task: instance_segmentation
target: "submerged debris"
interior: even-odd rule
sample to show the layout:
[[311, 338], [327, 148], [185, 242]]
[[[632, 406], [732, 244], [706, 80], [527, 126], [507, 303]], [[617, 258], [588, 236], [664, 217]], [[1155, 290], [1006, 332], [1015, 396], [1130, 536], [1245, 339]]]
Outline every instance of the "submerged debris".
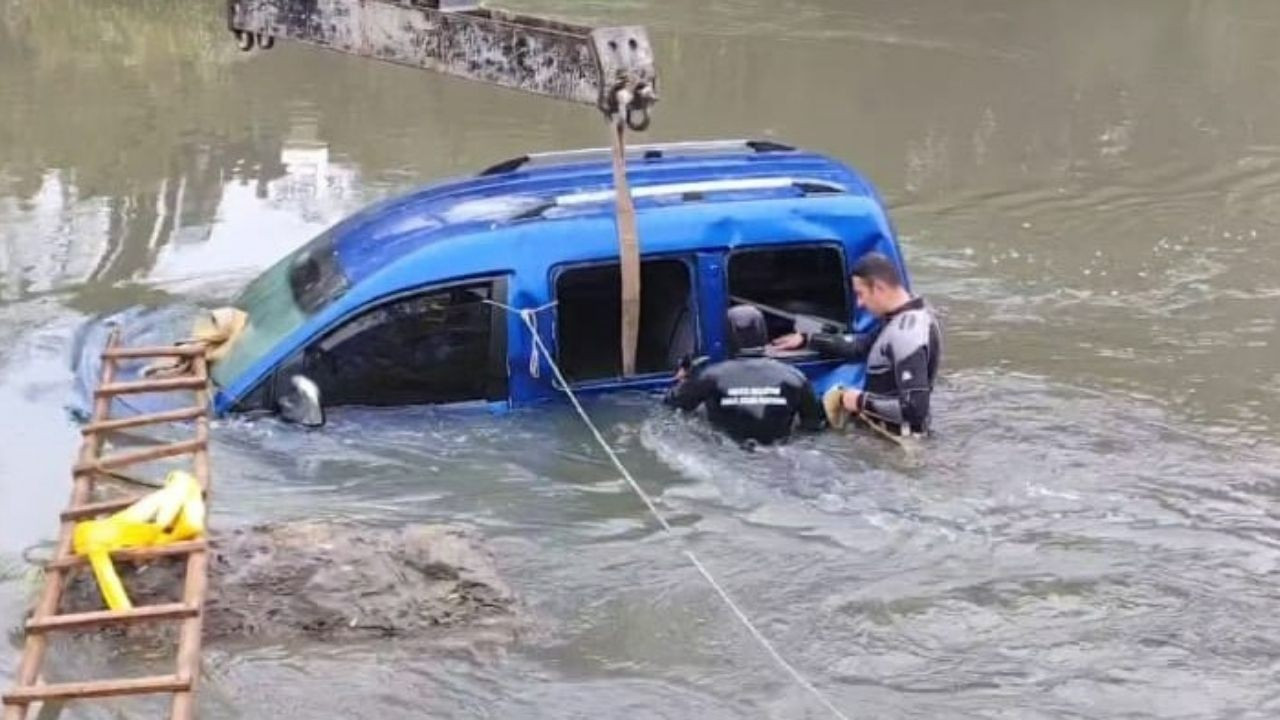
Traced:
[[[515, 631], [516, 603], [513, 593], [497, 574], [491, 557], [474, 533], [461, 527], [442, 525], [413, 525], [391, 528], [359, 527], [339, 522], [301, 521], [225, 531], [215, 535], [203, 632], [206, 640], [261, 638], [347, 639], [418, 636], [448, 628], [487, 628], [510, 634]], [[182, 562], [156, 562], [135, 568], [121, 565], [121, 574], [136, 605], [171, 602], [182, 585]], [[102, 601], [90, 572], [77, 573], [67, 590], [63, 612], [101, 609]]]

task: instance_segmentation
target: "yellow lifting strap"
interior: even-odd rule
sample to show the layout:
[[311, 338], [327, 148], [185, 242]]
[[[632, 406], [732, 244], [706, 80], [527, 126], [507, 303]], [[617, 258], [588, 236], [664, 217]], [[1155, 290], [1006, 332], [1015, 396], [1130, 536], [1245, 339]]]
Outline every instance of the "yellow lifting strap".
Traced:
[[[197, 344], [203, 346], [206, 360], [211, 364], [218, 362], [228, 354], [246, 327], [248, 320], [247, 313], [237, 308], [228, 306], [214, 309], [203, 314], [194, 321], [190, 338], [175, 343], [179, 345], [188, 345]], [[144, 371], [144, 376], [167, 375], [185, 372], [189, 369], [190, 358], [179, 358], [173, 360], [161, 361], [147, 367]]]
[[110, 558], [110, 552], [131, 548], [158, 546], [199, 538], [204, 534], [206, 509], [200, 484], [190, 473], [175, 469], [167, 475], [164, 487], [142, 498], [132, 505], [106, 518], [77, 523], [73, 533], [73, 552], [88, 557], [104, 601], [111, 610], [128, 610], [133, 607]]

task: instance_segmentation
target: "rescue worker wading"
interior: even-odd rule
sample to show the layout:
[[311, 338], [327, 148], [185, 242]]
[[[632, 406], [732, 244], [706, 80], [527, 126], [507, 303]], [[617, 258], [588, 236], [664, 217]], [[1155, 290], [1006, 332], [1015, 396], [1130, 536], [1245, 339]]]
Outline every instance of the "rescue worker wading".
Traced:
[[926, 433], [929, 427], [931, 392], [940, 362], [942, 340], [940, 327], [932, 310], [922, 298], [914, 297], [905, 289], [896, 266], [884, 255], [873, 253], [862, 257], [852, 272], [852, 285], [859, 304], [881, 319], [880, 330], [873, 335], [791, 334], [774, 339], [772, 346], [788, 350], [808, 347], [824, 355], [867, 364], [865, 390], [840, 388], [829, 391], [823, 402], [833, 425], [839, 425], [847, 413], [878, 423], [893, 434]]
[[731, 308], [728, 313], [731, 340], [735, 357], [716, 363], [700, 364], [690, 369], [682, 368], [676, 375], [677, 383], [665, 396], [664, 402], [689, 412], [705, 403], [709, 421], [738, 442], [772, 443], [790, 436], [797, 416], [802, 430], [821, 430], [825, 424], [824, 413], [808, 380], [801, 371], [778, 360], [764, 356], [768, 338], [764, 316], [758, 308], [743, 305]]

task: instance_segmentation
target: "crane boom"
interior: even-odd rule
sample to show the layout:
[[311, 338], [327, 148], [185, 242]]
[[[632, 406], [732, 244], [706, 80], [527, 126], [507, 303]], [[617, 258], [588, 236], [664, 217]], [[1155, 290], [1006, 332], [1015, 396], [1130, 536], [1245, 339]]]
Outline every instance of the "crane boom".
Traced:
[[[595, 28], [492, 8], [458, 0], [228, 0], [228, 23], [243, 49], [270, 48], [277, 37], [349, 54], [401, 64], [568, 101], [594, 105], [610, 116], [620, 114], [632, 130], [643, 130], [648, 124], [650, 107], [657, 101], [654, 57], [645, 28], [636, 26]], [[619, 91], [626, 103], [619, 108]]]

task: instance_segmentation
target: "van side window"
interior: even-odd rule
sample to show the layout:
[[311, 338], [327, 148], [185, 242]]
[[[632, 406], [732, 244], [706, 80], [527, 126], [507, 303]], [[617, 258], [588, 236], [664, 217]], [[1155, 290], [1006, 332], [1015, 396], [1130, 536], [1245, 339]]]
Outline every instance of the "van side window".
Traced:
[[840, 327], [847, 327], [851, 318], [850, 291], [845, 273], [843, 254], [839, 248], [824, 246], [741, 249], [731, 253], [728, 260], [728, 287], [732, 305], [746, 300], [763, 307], [771, 339], [793, 331], [794, 321], [783, 314], [801, 314], [828, 321]]
[[491, 371], [494, 307], [484, 302], [492, 296], [490, 282], [431, 291], [377, 306], [352, 319], [307, 348], [282, 369], [282, 377], [300, 371], [319, 385], [323, 405], [397, 405], [442, 403], [505, 398], [505, 377], [498, 382]]
[[[621, 377], [621, 309], [619, 264], [614, 263], [566, 269], [555, 279], [557, 360], [567, 379], [573, 381]], [[641, 265], [641, 308], [636, 360], [637, 374], [674, 372], [682, 355], [695, 353], [698, 345], [695, 307], [693, 303], [691, 270], [687, 263], [674, 259], [645, 260]]]

